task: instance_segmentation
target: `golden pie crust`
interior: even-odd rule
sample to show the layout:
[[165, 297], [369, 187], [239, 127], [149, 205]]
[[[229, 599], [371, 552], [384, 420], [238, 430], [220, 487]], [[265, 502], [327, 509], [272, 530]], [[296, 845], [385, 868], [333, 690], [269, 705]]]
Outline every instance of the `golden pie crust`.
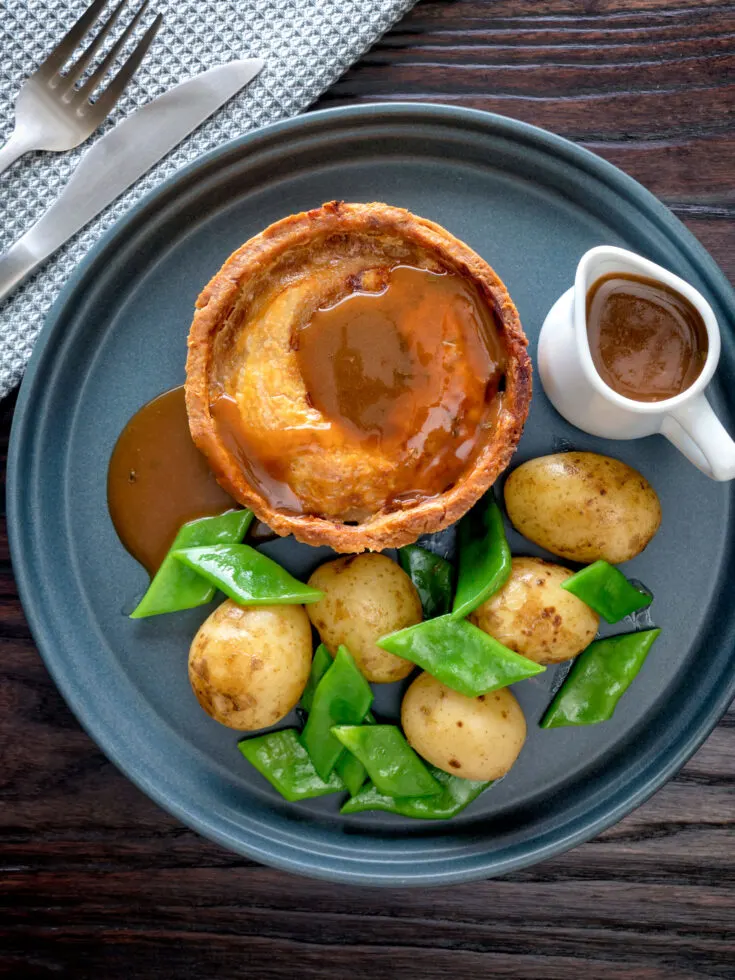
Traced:
[[[277, 221], [234, 252], [199, 295], [188, 341], [186, 400], [191, 434], [224, 489], [280, 535], [290, 535], [310, 545], [328, 545], [338, 552], [353, 553], [407, 545], [423, 534], [439, 531], [457, 521], [482, 495], [508, 465], [522, 432], [531, 398], [531, 364], [518, 314], [503, 282], [483, 259], [442, 227], [405, 210], [380, 203], [356, 204], [332, 201], [319, 208]], [[288, 455], [289, 437], [308, 416], [310, 425], [319, 419], [295, 367], [294, 330], [334, 291], [364, 288], [379, 260], [385, 265], [408, 265], [458, 276], [472, 287], [495, 326], [504, 361], [504, 387], [496, 417], [482, 445], [453, 485], [433, 495], [380, 502], [378, 488], [397, 468], [391, 460], [351, 446], [293, 453], [291, 478], [309, 501], [308, 513], [269, 496], [235, 446], [224, 437], [212, 407], [223, 394], [236, 396], [243, 429], [267, 433], [273, 441], [284, 440], [283, 455]]]

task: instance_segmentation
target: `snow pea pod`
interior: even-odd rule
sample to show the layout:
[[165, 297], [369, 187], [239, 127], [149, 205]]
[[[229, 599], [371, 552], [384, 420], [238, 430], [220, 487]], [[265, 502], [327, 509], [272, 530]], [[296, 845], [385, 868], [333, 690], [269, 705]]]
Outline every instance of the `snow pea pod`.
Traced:
[[398, 551], [399, 563], [412, 580], [421, 600], [424, 616], [427, 619], [446, 614], [450, 611], [452, 603], [452, 593], [454, 570], [450, 562], [428, 550], [417, 545], [408, 545]]
[[305, 688], [301, 697], [301, 706], [307, 714], [311, 711], [314, 695], [317, 687], [322, 678], [332, 664], [332, 657], [328, 650], [324, 644], [319, 644], [314, 654], [309, 677]]
[[466, 620], [455, 620], [452, 615], [445, 615], [404, 629], [380, 638], [376, 645], [418, 665], [449, 687], [469, 697], [476, 697], [543, 672], [546, 668], [514, 652]]
[[[331, 654], [325, 644], [319, 644], [314, 655], [309, 679], [301, 698], [301, 706], [306, 713], [310, 712], [313, 701], [313, 696], [320, 681], [333, 662]], [[362, 723], [371, 724], [377, 723], [369, 710], [364, 718]]]
[[464, 617], [485, 601], [505, 584], [511, 573], [511, 556], [505, 533], [502, 514], [491, 490], [469, 512], [459, 523], [459, 565], [457, 585], [451, 616], [456, 619]]
[[195, 547], [234, 543], [242, 540], [253, 518], [251, 510], [233, 510], [217, 516], [204, 518], [184, 524], [179, 530], [170, 549], [152, 580], [147, 591], [130, 617], [135, 619], [183, 610], [206, 604], [214, 597], [216, 589], [211, 583], [173, 557], [173, 551]]
[[323, 676], [315, 690], [309, 715], [302, 734], [302, 740], [321, 778], [326, 780], [336, 765], [344, 747], [332, 731], [334, 725], [360, 725], [372, 704], [373, 696], [372, 690], [345, 647], [340, 646], [332, 664]]
[[[334, 770], [344, 783], [350, 795], [356, 794], [364, 784], [367, 777], [367, 772], [360, 761], [345, 749], [342, 750], [335, 765]], [[309, 678], [301, 699], [301, 707], [308, 713], [311, 709], [316, 688], [324, 675], [332, 664], [332, 657], [325, 645], [320, 643], [315, 652]], [[369, 711], [363, 723], [375, 723]]]
[[404, 797], [396, 798], [380, 792], [373, 783], [369, 783], [343, 805], [340, 812], [344, 814], [357, 813], [372, 810], [379, 810], [419, 819], [448, 819], [454, 817], [493, 783], [473, 781], [454, 776], [427, 763], [427, 768], [431, 774], [442, 786], [442, 790], [437, 796], [427, 797]]
[[327, 781], [322, 780], [317, 773], [306, 750], [300, 741], [296, 729], [287, 729], [247, 739], [238, 744], [241, 753], [274, 787], [288, 801], [295, 802], [345, 790], [344, 784], [336, 773], [332, 773]]
[[562, 588], [573, 594], [605, 619], [610, 624], [615, 623], [627, 616], [650, 605], [653, 597], [635, 587], [619, 569], [602, 560], [598, 560], [565, 580], [562, 584]]
[[365, 767], [372, 782], [380, 792], [393, 797], [413, 797], [436, 796], [442, 792], [441, 784], [431, 774], [424, 763], [409, 745], [402, 733], [393, 725], [342, 725], [333, 727], [332, 732], [346, 748], [356, 756]]
[[242, 605], [299, 604], [314, 602], [322, 598], [323, 593], [300, 582], [274, 561], [251, 547], [243, 544], [179, 549], [172, 552], [174, 558], [201, 576], [236, 602]]
[[367, 778], [367, 771], [359, 759], [344, 748], [335, 765], [334, 772], [341, 779], [351, 796], [356, 795], [364, 785]]
[[594, 642], [577, 658], [570, 673], [552, 701], [540, 723], [540, 727], [547, 729], [557, 727], [595, 724], [611, 718], [618, 702], [640, 670], [652, 645], [662, 630], [657, 628], [602, 639]]

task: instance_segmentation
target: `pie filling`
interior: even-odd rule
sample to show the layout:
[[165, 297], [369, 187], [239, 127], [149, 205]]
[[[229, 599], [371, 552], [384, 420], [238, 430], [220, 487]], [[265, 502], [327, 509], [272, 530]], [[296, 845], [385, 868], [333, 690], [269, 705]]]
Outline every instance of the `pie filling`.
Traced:
[[268, 282], [246, 289], [216, 340], [209, 391], [210, 410], [219, 438], [272, 508], [285, 514], [308, 515], [357, 524], [377, 514], [399, 510], [447, 491], [467, 472], [490, 439], [503, 399], [505, 355], [492, 311], [471, 282], [425, 253], [382, 255], [366, 240], [330, 250], [317, 263], [290, 258]]

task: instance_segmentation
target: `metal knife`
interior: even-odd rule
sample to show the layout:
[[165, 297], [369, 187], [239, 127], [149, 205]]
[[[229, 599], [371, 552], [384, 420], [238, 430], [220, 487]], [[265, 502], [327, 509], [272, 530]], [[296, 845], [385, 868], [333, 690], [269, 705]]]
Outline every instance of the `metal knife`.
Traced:
[[177, 85], [131, 114], [98, 140], [83, 156], [57, 200], [29, 230], [0, 259], [0, 301], [50, 255], [108, 205], [261, 71], [264, 63], [260, 58], [234, 61], [215, 67]]

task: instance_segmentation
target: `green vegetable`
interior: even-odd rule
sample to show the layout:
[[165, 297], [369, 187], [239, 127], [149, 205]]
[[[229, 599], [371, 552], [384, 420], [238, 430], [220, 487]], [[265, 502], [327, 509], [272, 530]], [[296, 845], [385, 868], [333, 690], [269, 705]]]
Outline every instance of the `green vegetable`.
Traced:
[[365, 767], [371, 780], [380, 792], [393, 797], [414, 797], [437, 796], [442, 790], [441, 784], [435, 779], [395, 725], [342, 725], [333, 727], [332, 731], [343, 745], [358, 758]]
[[[335, 766], [334, 770], [344, 783], [348, 791], [352, 795], [356, 794], [363, 785], [367, 777], [367, 773], [362, 763], [346, 750], [342, 749]], [[301, 698], [301, 706], [308, 713], [311, 709], [316, 688], [324, 675], [332, 664], [332, 657], [325, 645], [320, 643], [315, 653], [308, 682]], [[367, 723], [375, 723], [369, 712], [363, 721]]]
[[241, 544], [223, 545], [172, 550], [173, 557], [201, 576], [240, 605], [296, 604], [315, 602], [322, 598], [322, 593], [300, 582], [274, 561], [247, 545]]
[[565, 726], [594, 724], [607, 720], [612, 716], [618, 702], [640, 670], [653, 643], [660, 633], [660, 629], [651, 629], [603, 639], [593, 642], [576, 660], [566, 680], [553, 699], [539, 725], [545, 729]]
[[245, 758], [264, 776], [285, 799], [293, 802], [343, 791], [345, 787], [342, 781], [336, 773], [332, 773], [327, 781], [323, 781], [317, 773], [295, 729], [288, 729], [247, 739], [239, 743], [239, 748]]
[[202, 605], [212, 600], [216, 590], [211, 583], [173, 558], [173, 552], [185, 548], [234, 543], [242, 540], [253, 518], [251, 510], [233, 510], [218, 516], [204, 518], [184, 524], [178, 532], [170, 549], [140, 602], [129, 618], [134, 619], [184, 610]]
[[379, 810], [419, 819], [448, 819], [455, 816], [493, 783], [473, 781], [454, 776], [428, 764], [427, 769], [442, 786], [441, 794], [431, 797], [411, 797], [395, 798], [382, 793], [371, 783], [366, 786], [343, 805], [340, 813], [347, 814], [373, 810]]
[[[333, 662], [332, 657], [327, 647], [323, 644], [319, 644], [314, 655], [309, 679], [301, 698], [301, 706], [307, 714], [310, 712], [313, 701], [313, 695], [321, 679]], [[376, 723], [373, 715], [368, 711], [362, 723], [372, 724]]]
[[305, 688], [301, 697], [301, 706], [306, 713], [310, 712], [312, 706], [314, 694], [319, 683], [324, 675], [332, 664], [332, 657], [328, 650], [324, 644], [319, 644], [314, 654], [309, 677]]
[[479, 696], [543, 672], [546, 668], [512, 651], [486, 633], [465, 620], [456, 620], [449, 615], [423, 622], [380, 638], [377, 645], [420, 666], [450, 688], [470, 697]]
[[451, 609], [454, 572], [453, 566], [443, 558], [417, 545], [408, 545], [398, 551], [399, 564], [411, 578], [420, 598], [425, 619], [447, 614]]
[[351, 796], [356, 795], [365, 783], [367, 776], [367, 772], [360, 760], [344, 748], [335, 765], [334, 772], [341, 779]]
[[505, 533], [501, 511], [496, 502], [491, 490], [470, 511], [460, 522], [458, 530], [459, 536], [459, 568], [457, 585], [451, 617], [458, 619], [466, 616], [485, 601], [505, 584], [511, 573], [511, 556]]
[[334, 725], [360, 725], [368, 711], [373, 699], [372, 690], [345, 647], [340, 646], [333, 662], [317, 686], [314, 694], [310, 713], [302, 734], [302, 740], [321, 778], [326, 780], [336, 765], [343, 748], [342, 743], [331, 731]]
[[609, 623], [615, 623], [636, 611], [650, 605], [653, 597], [636, 588], [617, 568], [602, 560], [598, 560], [575, 574], [562, 583], [562, 588], [576, 596], [605, 619]]

